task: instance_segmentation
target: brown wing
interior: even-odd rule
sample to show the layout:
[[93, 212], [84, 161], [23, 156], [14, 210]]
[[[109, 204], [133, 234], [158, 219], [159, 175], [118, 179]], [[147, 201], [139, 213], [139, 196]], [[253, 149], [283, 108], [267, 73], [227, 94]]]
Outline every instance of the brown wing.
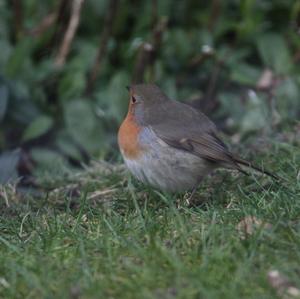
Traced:
[[245, 174], [248, 175], [248, 173], [242, 169], [240, 165], [250, 168], [265, 174], [277, 180], [281, 179], [275, 174], [259, 167], [230, 153], [227, 147], [218, 136], [217, 129], [212, 121], [202, 113], [196, 110], [191, 107], [176, 101], [166, 101], [159, 111], [155, 109], [155, 116], [153, 116], [153, 110], [145, 111], [144, 117], [146, 121], [145, 125], [149, 125], [154, 131], [158, 137], [171, 146], [180, 150], [187, 151], [199, 157], [220, 165], [223, 166], [236, 169]]
[[202, 158], [206, 159], [212, 162], [225, 163], [232, 164], [231, 156], [227, 149], [221, 144], [213, 136], [208, 134], [204, 134], [201, 136], [187, 138], [185, 137], [177, 139], [171, 137], [164, 134], [158, 136], [168, 144], [178, 149], [187, 151]]
[[232, 155], [229, 151], [226, 146], [217, 135], [217, 129], [211, 120], [202, 113], [184, 104], [175, 101], [171, 101], [163, 107], [163, 115], [155, 118], [161, 120], [150, 125], [151, 127], [158, 136], [160, 138], [169, 145], [181, 150], [187, 151], [204, 159], [241, 170], [239, 166], [235, 161]]

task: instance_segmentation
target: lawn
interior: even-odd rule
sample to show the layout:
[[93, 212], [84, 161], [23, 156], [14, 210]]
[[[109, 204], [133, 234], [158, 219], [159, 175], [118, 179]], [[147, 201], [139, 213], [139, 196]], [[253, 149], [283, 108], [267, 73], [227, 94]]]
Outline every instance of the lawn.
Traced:
[[[164, 194], [143, 185], [132, 179], [123, 165], [98, 162], [77, 173], [72, 173], [62, 178], [42, 178], [51, 191], [35, 190], [30, 194], [15, 190], [14, 185], [1, 187], [0, 246], [0, 298], [9, 298], [278, 298], [297, 298], [296, 294], [300, 284], [300, 187], [299, 174], [300, 156], [299, 126], [274, 136], [266, 137], [263, 143], [257, 142], [257, 138], [248, 139], [238, 150], [251, 159], [284, 177], [285, 181], [281, 184], [259, 175], [244, 176], [235, 172], [219, 170], [206, 179], [197, 192], [198, 205], [187, 206], [184, 200], [184, 194]], [[270, 278], [270, 271], [277, 270], [280, 276], [277, 280]]]

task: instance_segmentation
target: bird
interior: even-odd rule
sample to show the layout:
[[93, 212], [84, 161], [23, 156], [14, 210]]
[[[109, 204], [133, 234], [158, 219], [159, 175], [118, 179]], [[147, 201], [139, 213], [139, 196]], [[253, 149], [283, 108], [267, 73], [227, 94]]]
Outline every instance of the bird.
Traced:
[[136, 84], [128, 87], [130, 97], [128, 111], [118, 131], [118, 142], [121, 154], [127, 167], [134, 177], [146, 184], [163, 191], [174, 192], [192, 191], [191, 198], [203, 179], [214, 170], [218, 168], [234, 169], [244, 174], [249, 174], [244, 168], [252, 169], [278, 180], [276, 175], [249, 162], [232, 153], [221, 139], [214, 123], [202, 112], [182, 102], [171, 100], [156, 84]]

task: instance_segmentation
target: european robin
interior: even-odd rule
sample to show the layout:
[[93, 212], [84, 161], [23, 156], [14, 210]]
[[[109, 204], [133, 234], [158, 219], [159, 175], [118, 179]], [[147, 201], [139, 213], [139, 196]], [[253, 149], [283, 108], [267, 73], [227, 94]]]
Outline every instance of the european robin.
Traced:
[[158, 86], [151, 84], [139, 84], [129, 87], [130, 97], [129, 107], [127, 115], [119, 129], [118, 136], [118, 141], [121, 153], [128, 168], [137, 179], [145, 183], [162, 190], [174, 192], [193, 190], [192, 195], [203, 178], [215, 169], [221, 167], [237, 170], [246, 174], [241, 165], [251, 168], [277, 179], [274, 174], [253, 165], [249, 162], [238, 157], [229, 151], [227, 147], [218, 136], [218, 132], [213, 122], [201, 112], [183, 103], [169, 99]]

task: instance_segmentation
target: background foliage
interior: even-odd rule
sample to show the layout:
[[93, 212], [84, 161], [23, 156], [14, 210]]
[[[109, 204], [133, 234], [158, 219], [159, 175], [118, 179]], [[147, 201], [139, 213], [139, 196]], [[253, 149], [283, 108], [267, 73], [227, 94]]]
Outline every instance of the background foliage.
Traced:
[[[183, 99], [200, 108], [216, 121], [220, 128], [230, 134], [238, 133], [233, 140], [237, 141], [253, 133], [268, 134], [299, 119], [300, 74], [299, 70], [300, 52], [299, 26], [300, 20], [300, 2], [290, 0], [265, 0], [225, 1], [215, 0], [210, 3], [196, 0], [174, 1], [99, 0], [73, 1], [69, 0], [25, 1], [2, 1], [0, 5], [0, 149], [0, 182], [22, 175], [27, 181], [31, 176], [50, 171], [52, 175], [77, 167], [93, 158], [118, 159], [116, 143], [116, 131], [126, 111], [128, 97], [125, 86], [132, 82], [144, 81], [158, 83], [167, 94], [175, 99]], [[69, 51], [62, 56], [61, 48], [64, 44], [70, 21], [76, 19], [75, 4], [79, 5], [78, 27], [69, 43]]]
[[[289, 0], [215, 0], [209, 1], [189, 0], [0, 0], [0, 298], [279, 298], [299, 298], [300, 290], [300, 200], [300, 99], [300, 38], [300, 2]], [[128, 95], [125, 85], [143, 81], [156, 83], [172, 98], [184, 101], [202, 110], [211, 117], [230, 139], [230, 144], [248, 159], [284, 178], [280, 183], [259, 175], [244, 176], [221, 169], [204, 179], [191, 205], [185, 203], [183, 194], [165, 194], [137, 182], [128, 174], [122, 164], [116, 142], [116, 132], [127, 110]]]

